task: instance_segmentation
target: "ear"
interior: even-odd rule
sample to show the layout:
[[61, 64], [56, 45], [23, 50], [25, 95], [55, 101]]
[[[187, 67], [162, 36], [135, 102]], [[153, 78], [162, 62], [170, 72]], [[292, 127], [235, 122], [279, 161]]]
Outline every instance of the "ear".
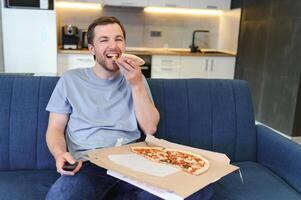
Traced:
[[95, 48], [92, 44], [88, 44], [88, 49], [92, 55], [95, 55], [96, 54], [95, 49]]

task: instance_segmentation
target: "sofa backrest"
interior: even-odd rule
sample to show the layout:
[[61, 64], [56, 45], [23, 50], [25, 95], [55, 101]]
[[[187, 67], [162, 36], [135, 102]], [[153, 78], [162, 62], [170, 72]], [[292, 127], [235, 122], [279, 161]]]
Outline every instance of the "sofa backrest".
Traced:
[[156, 135], [156, 137], [162, 138], [174, 142], [195, 147], [224, 153], [234, 162], [249, 160], [256, 161], [256, 133], [252, 102], [249, 88], [247, 82], [239, 80], [185, 79], [177, 80], [152, 79], [149, 83], [155, 103], [160, 113], [160, 121]]
[[44, 77], [22, 76], [11, 76], [1, 75], [0, 78], [0, 170], [34, 169], [45, 169], [54, 168], [54, 161], [47, 147], [45, 140], [45, 134], [48, 122], [48, 112], [45, 111], [46, 106], [58, 79], [57, 77]]
[[[232, 161], [256, 160], [256, 136], [250, 91], [246, 82], [235, 80], [204, 80], [198, 79], [176, 80], [148, 79], [154, 101], [160, 113], [160, 121], [156, 136], [165, 139], [182, 144], [205, 149], [226, 153]], [[45, 137], [48, 121], [48, 114], [45, 110], [47, 104], [59, 77], [10, 76], [0, 76], [0, 170], [33, 169], [45, 169], [54, 168], [55, 164], [45, 142]]]

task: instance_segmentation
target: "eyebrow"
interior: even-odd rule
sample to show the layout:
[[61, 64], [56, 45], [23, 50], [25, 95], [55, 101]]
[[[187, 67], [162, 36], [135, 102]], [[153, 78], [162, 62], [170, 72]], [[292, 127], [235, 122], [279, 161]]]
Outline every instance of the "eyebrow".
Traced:
[[[99, 39], [97, 40], [104, 39], [109, 39], [109, 37], [107, 36], [101, 36], [97, 38]], [[121, 35], [117, 35], [117, 36], [114, 37], [116, 38], [125, 38]]]
[[120, 38], [124, 39], [124, 36], [122, 35], [118, 35], [114, 38]]

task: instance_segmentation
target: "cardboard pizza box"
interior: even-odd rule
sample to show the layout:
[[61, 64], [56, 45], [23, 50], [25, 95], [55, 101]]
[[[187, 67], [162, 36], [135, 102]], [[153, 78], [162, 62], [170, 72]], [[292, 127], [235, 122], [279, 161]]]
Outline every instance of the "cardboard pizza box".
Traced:
[[[88, 155], [91, 162], [97, 165], [109, 170], [109, 174], [118, 178], [123, 177], [123, 180], [131, 183], [131, 181], [144, 183], [148, 186], [160, 189], [169, 193], [173, 193], [177, 196], [182, 197], [183, 199], [187, 197], [224, 176], [239, 169], [238, 167], [230, 164], [230, 159], [224, 154], [219, 153], [195, 148], [177, 144], [162, 139], [158, 139], [153, 136], [147, 135], [145, 142], [134, 143], [127, 145], [115, 147], [99, 149], [90, 151]], [[210, 165], [209, 169], [200, 175], [196, 176], [167, 165], [153, 162], [146, 159], [141, 156], [134, 154], [131, 150], [131, 146], [157, 146], [188, 151], [201, 155], [209, 161]]]

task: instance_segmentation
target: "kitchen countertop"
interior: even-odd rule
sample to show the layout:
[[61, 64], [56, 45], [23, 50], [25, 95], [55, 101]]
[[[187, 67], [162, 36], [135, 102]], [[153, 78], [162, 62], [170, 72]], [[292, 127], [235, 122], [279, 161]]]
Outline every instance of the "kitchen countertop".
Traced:
[[[216, 56], [231, 57], [235, 57], [237, 53], [233, 52], [216, 50], [217, 49], [204, 49], [203, 48], [201, 52], [192, 53], [189, 48], [154, 48], [134, 47], [127, 47], [126, 49], [126, 53], [138, 55], [156, 55], [185, 56]], [[68, 50], [60, 49], [59, 48], [58, 53], [71, 54], [89, 54], [89, 53], [88, 49]]]

